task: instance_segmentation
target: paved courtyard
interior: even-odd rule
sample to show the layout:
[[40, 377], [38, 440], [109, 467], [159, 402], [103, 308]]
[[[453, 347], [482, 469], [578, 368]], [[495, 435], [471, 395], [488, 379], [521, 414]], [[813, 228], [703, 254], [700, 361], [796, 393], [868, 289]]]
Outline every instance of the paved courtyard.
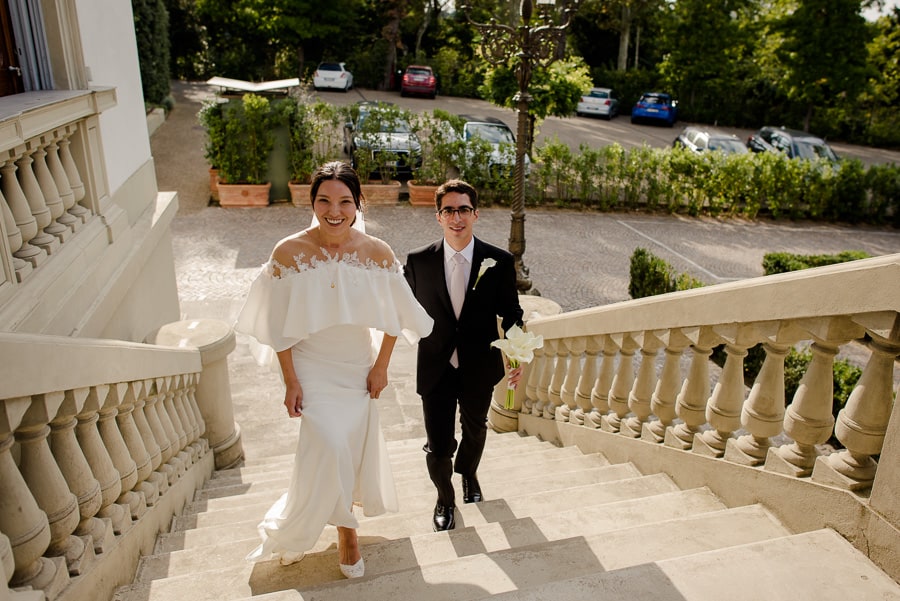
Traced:
[[[536, 289], [567, 311], [628, 300], [629, 259], [634, 249], [641, 246], [707, 284], [761, 276], [763, 254], [778, 251], [808, 254], [863, 250], [873, 255], [900, 253], [900, 229], [838, 226], [828, 224], [705, 219], [632, 213], [600, 213], [548, 208], [527, 210], [525, 227], [527, 244], [524, 260]], [[202, 153], [204, 136], [195, 116], [203, 99], [212, 94], [204, 84], [179, 84], [174, 85], [175, 108], [151, 139], [159, 189], [178, 191], [180, 209], [173, 225], [173, 247], [182, 313], [185, 318], [209, 317], [233, 322], [253, 277], [277, 240], [308, 225], [312, 211], [279, 201], [266, 208], [223, 208], [209, 205], [207, 165]], [[431, 209], [404, 204], [371, 207], [366, 215], [367, 231], [389, 243], [402, 262], [409, 250], [437, 238], [441, 231]], [[417, 398], [412, 389], [414, 354], [407, 345], [399, 345], [392, 367], [394, 394], [383, 397], [382, 410], [387, 438], [403, 438], [421, 434]], [[253, 428], [261, 396], [267, 398], [266, 406], [280, 412], [281, 389], [277, 374], [260, 371], [246, 355], [246, 341], [239, 336], [239, 349], [231, 358], [236, 414], [246, 415], [245, 429]], [[475, 232], [485, 240], [506, 248], [511, 220], [508, 208], [482, 208]]]

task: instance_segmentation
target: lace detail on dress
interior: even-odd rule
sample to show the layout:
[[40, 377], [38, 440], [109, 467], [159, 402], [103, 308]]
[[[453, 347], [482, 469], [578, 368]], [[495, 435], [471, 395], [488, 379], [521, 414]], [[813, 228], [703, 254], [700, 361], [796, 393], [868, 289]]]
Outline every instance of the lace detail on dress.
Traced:
[[[331, 255], [325, 248], [319, 248], [325, 257], [324, 259], [314, 255], [307, 262], [305, 253], [294, 256], [294, 265], [285, 265], [272, 258], [266, 265], [266, 272], [275, 279], [281, 279], [320, 267], [338, 263], [342, 263], [351, 267], [370, 270], [383, 270], [394, 273], [402, 273], [402, 266], [396, 259], [390, 266], [386, 260], [379, 264], [369, 256], [364, 261], [360, 260], [357, 252], [338, 254]], [[274, 274], [276, 266], [280, 275]]]

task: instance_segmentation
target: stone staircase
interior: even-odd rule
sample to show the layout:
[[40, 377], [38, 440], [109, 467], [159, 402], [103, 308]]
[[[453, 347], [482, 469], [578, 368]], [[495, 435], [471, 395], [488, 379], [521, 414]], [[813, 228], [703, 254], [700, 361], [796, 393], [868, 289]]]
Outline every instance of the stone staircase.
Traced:
[[431, 514], [436, 497], [426, 472], [421, 438], [388, 442], [401, 506], [400, 513], [361, 519], [359, 532], [367, 576], [350, 582], [339, 574], [335, 528], [327, 527], [314, 550], [300, 562], [284, 568], [276, 561], [249, 563], [242, 558], [258, 544], [256, 525], [267, 508], [287, 487], [293, 455], [248, 460], [242, 468], [217, 472], [172, 524], [171, 531], [160, 535], [152, 554], [142, 558], [134, 584], [118, 589], [114, 601], [224, 601], [254, 598], [260, 601], [339, 599], [441, 600], [504, 599], [700, 601], [710, 599], [785, 601], [803, 599], [847, 601], [900, 599], [900, 587], [834, 531], [828, 529], [791, 534], [764, 506], [728, 507], [706, 487], [681, 491], [666, 474], [642, 474], [630, 464], [612, 464], [601, 454], [583, 454], [575, 447], [560, 448], [532, 437], [491, 433], [479, 475], [487, 502], [458, 506], [456, 531], [431, 533]]

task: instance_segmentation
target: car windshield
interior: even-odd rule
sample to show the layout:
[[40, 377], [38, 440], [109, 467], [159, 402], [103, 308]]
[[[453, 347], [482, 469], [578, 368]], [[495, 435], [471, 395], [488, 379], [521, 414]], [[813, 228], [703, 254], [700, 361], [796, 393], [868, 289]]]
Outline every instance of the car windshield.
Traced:
[[597, 98], [602, 98], [604, 99], [609, 97], [609, 96], [608, 92], [604, 91], [602, 91], [592, 90], [589, 95], [590, 97]]
[[427, 76], [431, 75], [431, 71], [425, 69], [419, 68], [408, 68], [407, 73], [414, 75], [423, 76]]
[[[381, 123], [380, 132], [391, 133], [410, 133], [410, 127], [408, 123], [401, 119], [388, 121], [386, 120]], [[359, 116], [357, 128], [363, 129], [363, 124], [367, 118], [372, 114], [370, 113], [361, 113]]]
[[318, 70], [331, 71], [341, 71], [341, 66], [337, 63], [323, 63], [319, 65]]
[[743, 153], [747, 152], [746, 146], [739, 140], [725, 138], [727, 139], [710, 139], [709, 146], [710, 150], [719, 150], [730, 153]]
[[507, 143], [515, 143], [514, 137], [511, 131], [505, 126], [482, 123], [470, 123], [466, 125], [466, 139], [468, 140], [474, 137], [482, 139], [492, 144]]
[[826, 159], [830, 161], [838, 161], [837, 157], [829, 146], [821, 142], [810, 140], [796, 140], [795, 145], [797, 157], [807, 159]]
[[669, 98], [655, 95], [646, 95], [641, 98], [641, 102], [648, 104], [664, 104], [668, 102], [668, 99]]

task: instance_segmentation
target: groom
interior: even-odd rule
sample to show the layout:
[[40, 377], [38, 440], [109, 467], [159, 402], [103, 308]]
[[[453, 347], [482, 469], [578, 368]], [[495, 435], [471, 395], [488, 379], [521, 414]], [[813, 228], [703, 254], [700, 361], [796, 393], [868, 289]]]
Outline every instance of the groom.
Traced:
[[[462, 476], [463, 502], [481, 502], [482, 496], [476, 472], [483, 452], [487, 431], [487, 417], [494, 387], [504, 375], [503, 355], [490, 343], [502, 336], [498, 329], [497, 317], [502, 318], [502, 331], [522, 322], [523, 313], [518, 300], [514, 262], [511, 253], [474, 238], [473, 227], [478, 219], [477, 191], [469, 184], [460, 180], [450, 180], [437, 189], [435, 196], [437, 219], [443, 230], [443, 239], [408, 253], [405, 275], [416, 298], [434, 320], [433, 332], [418, 344], [417, 392], [422, 398], [427, 442], [424, 448], [428, 470], [438, 494], [433, 520], [434, 531], [454, 529], [455, 492], [451, 480], [453, 470]], [[453, 456], [456, 449], [455, 420], [457, 405], [460, 413], [461, 437], [454, 465]], [[521, 376], [521, 367], [509, 373], [510, 384], [516, 384]]]

